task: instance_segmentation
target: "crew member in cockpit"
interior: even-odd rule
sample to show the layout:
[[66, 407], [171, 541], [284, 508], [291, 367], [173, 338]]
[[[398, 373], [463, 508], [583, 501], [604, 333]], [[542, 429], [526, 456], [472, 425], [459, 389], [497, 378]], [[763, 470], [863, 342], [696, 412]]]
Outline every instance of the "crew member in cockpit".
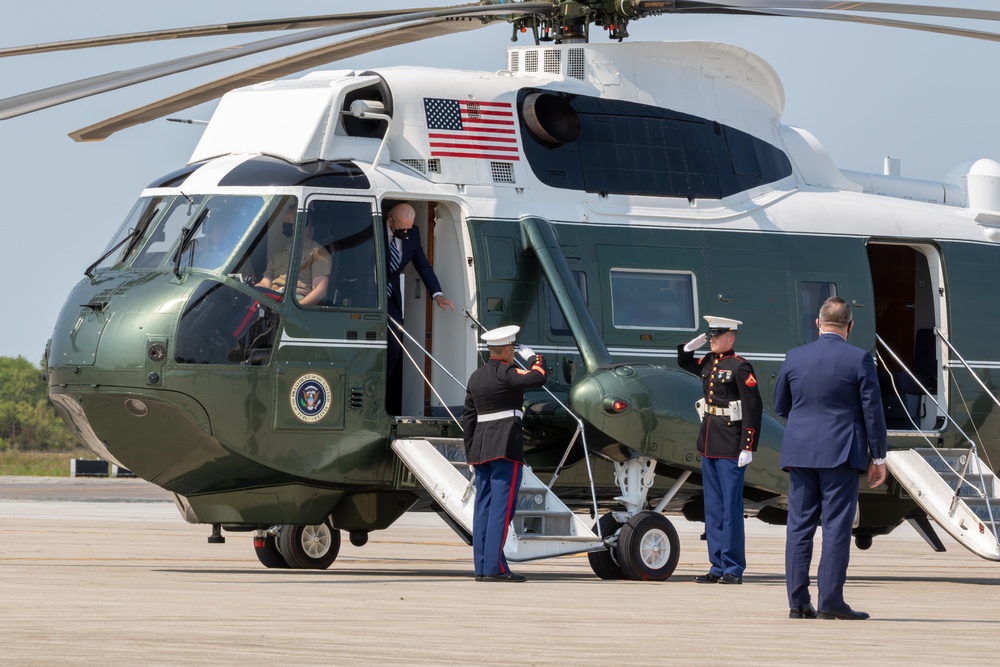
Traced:
[[701, 420], [697, 448], [702, 457], [703, 494], [707, 544], [711, 566], [709, 572], [695, 577], [697, 583], [741, 584], [746, 565], [743, 494], [745, 467], [752, 461], [752, 453], [757, 450], [763, 410], [754, 370], [749, 362], [735, 354], [733, 348], [740, 320], [705, 315], [708, 322], [711, 353], [696, 361], [693, 353], [706, 342], [706, 334], [701, 334], [686, 344], [678, 346], [678, 363], [680, 367], [700, 376], [703, 380], [704, 398], [696, 404]]
[[[311, 239], [311, 225], [307, 223], [300, 253], [301, 260], [297, 278], [296, 291], [296, 301], [301, 305], [315, 305], [325, 298], [332, 265], [331, 257], [328, 251]], [[285, 210], [281, 233], [289, 240], [270, 257], [263, 276], [257, 286], [283, 293], [285, 290], [291, 262], [292, 246], [291, 238], [294, 231], [296, 210], [294, 206], [290, 206]]]

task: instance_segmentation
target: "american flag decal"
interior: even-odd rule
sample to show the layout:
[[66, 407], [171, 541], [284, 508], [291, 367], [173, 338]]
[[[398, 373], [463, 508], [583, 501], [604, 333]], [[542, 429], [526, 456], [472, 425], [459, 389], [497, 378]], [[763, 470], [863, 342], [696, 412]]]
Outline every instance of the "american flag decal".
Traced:
[[424, 98], [424, 103], [431, 157], [449, 157], [515, 161], [519, 159], [512, 107], [510, 103], [431, 98]]

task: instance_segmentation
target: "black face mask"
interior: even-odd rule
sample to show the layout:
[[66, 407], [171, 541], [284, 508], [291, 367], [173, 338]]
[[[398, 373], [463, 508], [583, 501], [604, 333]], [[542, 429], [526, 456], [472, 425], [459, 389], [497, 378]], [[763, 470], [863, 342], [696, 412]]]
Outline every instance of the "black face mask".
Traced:
[[404, 240], [408, 238], [409, 230], [397, 229], [394, 228], [392, 233], [395, 238], [400, 240]]
[[282, 234], [286, 237], [291, 237], [293, 233], [294, 225], [293, 223], [282, 223]]

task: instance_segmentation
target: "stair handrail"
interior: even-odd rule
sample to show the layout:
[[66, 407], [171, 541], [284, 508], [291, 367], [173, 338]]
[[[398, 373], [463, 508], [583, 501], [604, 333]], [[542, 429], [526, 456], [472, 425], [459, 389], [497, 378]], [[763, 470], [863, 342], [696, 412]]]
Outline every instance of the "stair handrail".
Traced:
[[[577, 415], [544, 384], [541, 388], [576, 421], [576, 430], [565, 450], [561, 459], [546, 488], [551, 491], [578, 436], [582, 438], [583, 456], [586, 465], [592, 500], [593, 510], [595, 518], [600, 514], [596, 496], [596, 492], [586, 439], [586, 434], [583, 420]], [[463, 309], [463, 314], [475, 323], [482, 331], [486, 330], [485, 326], [473, 315], [469, 309]], [[523, 363], [515, 356], [515, 362], [521, 368], [526, 370]]]
[[[982, 465], [976, 465], [976, 471], [979, 477], [979, 487], [973, 483], [969, 484], [964, 476], [973, 455], [979, 461], [977, 444], [958, 424], [949, 413], [926, 388], [902, 361], [895, 352], [877, 333], [876, 339], [885, 349], [897, 363], [921, 388], [926, 396], [932, 400], [948, 422], [952, 424], [965, 439], [969, 446], [969, 453], [964, 462], [961, 473], [954, 469], [935, 444], [925, 436], [925, 440], [938, 456], [947, 468], [959, 477], [949, 509], [949, 514], [953, 515], [960, 499], [960, 494], [963, 484], [968, 484], [986, 503], [987, 512], [994, 537], [1000, 544], [1000, 534], [993, 514], [989, 496], [985, 493], [986, 483], [982, 471]], [[948, 344], [950, 349], [955, 350], [936, 327], [934, 332]], [[966, 367], [975, 378], [976, 376], [966, 363]], [[988, 394], [993, 395], [986, 387], [982, 385]], [[894, 392], [897, 390], [893, 381]]]
[[944, 335], [936, 326], [933, 331], [948, 347], [954, 355], [961, 363], [983, 390], [985, 394], [989, 396], [998, 407], [1000, 407], [1000, 401], [973, 370], [962, 356]]
[[[461, 423], [450, 409], [446, 402], [423, 371], [411, 354], [405, 347], [393, 327], [391, 326], [387, 329], [399, 345], [401, 350], [407, 357], [428, 386], [438, 399], [451, 418], [456, 424], [460, 430], [464, 432]], [[395, 319], [390, 316], [388, 318], [391, 323], [419, 347], [424, 353], [428, 357], [465, 390], [466, 386], [453, 375], [425, 348], [411, 335], [405, 331]]]

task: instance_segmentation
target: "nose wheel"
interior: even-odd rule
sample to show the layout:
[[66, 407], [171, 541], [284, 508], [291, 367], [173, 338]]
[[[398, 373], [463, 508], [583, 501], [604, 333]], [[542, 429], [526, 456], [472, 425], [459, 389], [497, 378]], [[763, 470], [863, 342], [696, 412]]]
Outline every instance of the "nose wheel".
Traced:
[[621, 568], [617, 546], [619, 532], [623, 525], [612, 513], [608, 513], [600, 518], [597, 525], [607, 547], [605, 550], [588, 552], [588, 559], [592, 569], [599, 578], [607, 580], [619, 580], [627, 578]]
[[254, 538], [254, 548], [259, 561], [268, 568], [325, 569], [331, 565], [339, 554], [341, 543], [341, 534], [328, 520], [320, 524], [303, 526], [297, 525], [283, 525], [275, 531], [272, 529]]

